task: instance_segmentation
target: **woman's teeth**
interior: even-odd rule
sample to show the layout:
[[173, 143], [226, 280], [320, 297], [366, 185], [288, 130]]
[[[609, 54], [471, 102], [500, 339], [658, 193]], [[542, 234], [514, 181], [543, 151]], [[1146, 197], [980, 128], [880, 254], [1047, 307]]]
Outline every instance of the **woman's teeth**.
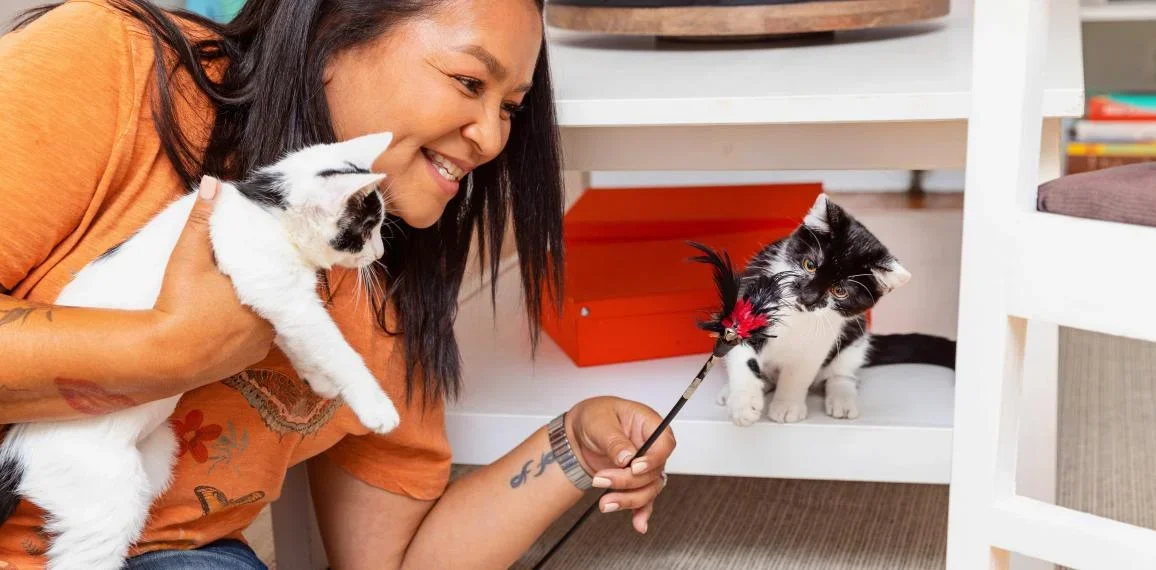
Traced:
[[445, 157], [431, 150], [423, 149], [426, 155], [431, 161], [438, 172], [446, 179], [452, 181], [459, 181], [465, 174], [465, 172]]

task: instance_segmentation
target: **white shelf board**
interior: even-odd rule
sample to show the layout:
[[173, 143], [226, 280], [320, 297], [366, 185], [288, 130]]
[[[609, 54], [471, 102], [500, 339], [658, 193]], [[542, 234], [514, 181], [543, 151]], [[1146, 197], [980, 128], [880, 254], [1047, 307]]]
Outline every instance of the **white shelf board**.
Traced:
[[[729, 420], [725, 409], [714, 402], [723, 380], [722, 365], [712, 371], [672, 425], [679, 445], [667, 468], [670, 473], [929, 483], [949, 483], [955, 374], [945, 368], [916, 365], [897, 365], [863, 370], [860, 419], [836, 420], [825, 416], [819, 396], [811, 395], [809, 418], [800, 423], [781, 425], [764, 420], [749, 427], [738, 427]], [[587, 397], [609, 395], [640, 401], [665, 415], [706, 359], [699, 355], [584, 368], [579, 368], [544, 334], [536, 360], [531, 360], [516, 270], [507, 273], [500, 279], [496, 321], [493, 317], [487, 289], [461, 305], [456, 329], [463, 357], [464, 395], [447, 409], [447, 425], [456, 463], [486, 464], [502, 456], [554, 416]]]
[[1156, 20], [1156, 1], [1128, 1], [1124, 2], [1115, 2], [1108, 4], [1083, 5], [1080, 10], [1080, 19], [1085, 22], [1106, 22], [1145, 21]]
[[[594, 127], [648, 125], [729, 125], [895, 121], [961, 120], [969, 117], [970, 99], [972, 27], [969, 15], [960, 14], [921, 24], [836, 33], [834, 41], [811, 44], [754, 43], [733, 45], [659, 44], [652, 37], [603, 35], [548, 28], [552, 74], [562, 127]], [[1048, 59], [1044, 75], [1043, 113], [1045, 117], [1078, 117], [1084, 112], [1084, 92], [1079, 9], [1074, 0], [1051, 2]]]

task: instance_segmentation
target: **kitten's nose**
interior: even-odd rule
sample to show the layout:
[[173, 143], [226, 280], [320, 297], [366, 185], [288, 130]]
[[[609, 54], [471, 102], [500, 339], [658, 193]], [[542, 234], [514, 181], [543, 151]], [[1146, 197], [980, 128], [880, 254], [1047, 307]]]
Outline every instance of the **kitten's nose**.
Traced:
[[811, 307], [818, 303], [821, 298], [821, 293], [805, 287], [799, 294], [799, 301], [806, 307]]

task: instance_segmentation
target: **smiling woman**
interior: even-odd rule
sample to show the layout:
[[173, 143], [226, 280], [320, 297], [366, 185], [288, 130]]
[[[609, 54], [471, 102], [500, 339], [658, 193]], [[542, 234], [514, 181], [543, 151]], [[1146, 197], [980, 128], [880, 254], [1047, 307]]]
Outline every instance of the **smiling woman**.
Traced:
[[[539, 307], [561, 283], [563, 188], [540, 0], [248, 0], [234, 19], [223, 25], [189, 13], [163, 11], [147, 0], [71, 0], [29, 12], [0, 43], [0, 139], [7, 141], [0, 167], [0, 385], [0, 425], [102, 415], [181, 394], [171, 420], [191, 438], [178, 450], [170, 488], [153, 503], [150, 518], [129, 559], [129, 568], [185, 567], [199, 560], [222, 569], [220, 550], [245, 550], [233, 540], [280, 491], [287, 467], [306, 461], [326, 548], [333, 568], [507, 567], [591, 485], [614, 489], [600, 500], [603, 511], [634, 510], [633, 528], [645, 533], [674, 439], [667, 430], [642, 462], [631, 458], [662, 418], [641, 404], [610, 397], [584, 399], [532, 434], [502, 459], [448, 485], [451, 454], [445, 433], [444, 405], [459, 392], [460, 362], [453, 326], [458, 296], [472, 242], [495, 276], [507, 227], [512, 222], [532, 343], [537, 341]], [[216, 188], [211, 178], [201, 184], [202, 197], [171, 257], [155, 308], [137, 312], [52, 305], [75, 273], [122, 242], [205, 175], [239, 180], [295, 149], [387, 131], [393, 142], [370, 169], [387, 175], [386, 187], [353, 206], [386, 213], [386, 240], [370, 282], [339, 268], [326, 274], [331, 317], [398, 406], [401, 424], [387, 435], [369, 434], [343, 402], [314, 396], [279, 351], [270, 349], [270, 327], [244, 306], [214, 264], [206, 223]], [[20, 478], [0, 459], [0, 515], [0, 562], [39, 568], [45, 553], [42, 512], [35, 504], [8, 502]], [[343, 226], [352, 245], [374, 229], [351, 221]], [[512, 485], [530, 461], [534, 471]]]

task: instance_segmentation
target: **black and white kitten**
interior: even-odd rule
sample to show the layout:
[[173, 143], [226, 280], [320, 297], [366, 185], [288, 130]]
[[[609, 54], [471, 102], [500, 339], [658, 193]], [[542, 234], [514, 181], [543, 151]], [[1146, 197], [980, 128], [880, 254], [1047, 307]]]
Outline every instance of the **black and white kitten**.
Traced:
[[[762, 249], [748, 265], [744, 279], [752, 279], [759, 275], [783, 275], [784, 300], [773, 338], [753, 345], [742, 344], [731, 351], [725, 360], [728, 382], [719, 395], [719, 403], [728, 406], [733, 422], [746, 426], [758, 421], [766, 405], [769, 420], [782, 423], [801, 421], [807, 414], [806, 397], [812, 386], [825, 388], [826, 412], [835, 418], [857, 418], [858, 371], [868, 362], [872, 338], [866, 330], [865, 312], [873, 307], [881, 297], [906, 283], [912, 275], [873, 234], [822, 193], [794, 233]], [[765, 391], [775, 388], [769, 405], [765, 404]]]
[[[273, 164], [255, 171], [247, 181], [223, 181], [209, 222], [212, 247], [220, 270], [231, 279], [239, 299], [274, 326], [276, 342], [314, 392], [325, 398], [341, 397], [364, 426], [376, 433], [387, 433], [397, 426], [400, 418], [392, 401], [330, 317], [316, 289], [318, 271], [335, 267], [367, 268], [385, 253], [381, 230], [386, 211], [378, 185], [386, 175], [371, 172], [372, 162], [392, 144], [391, 133], [379, 133], [331, 144], [314, 145], [291, 152]], [[120, 570], [129, 547], [138, 539], [153, 501], [168, 487], [178, 439], [167, 421], [181, 395], [98, 416], [73, 420], [37, 422], [13, 425], [0, 447], [0, 525], [11, 513], [21, 496], [47, 511], [45, 530], [52, 538], [47, 554], [49, 570]], [[198, 196], [192, 192], [167, 206], [126, 242], [85, 266], [57, 297], [57, 305], [145, 310], [156, 304], [169, 258]]]

